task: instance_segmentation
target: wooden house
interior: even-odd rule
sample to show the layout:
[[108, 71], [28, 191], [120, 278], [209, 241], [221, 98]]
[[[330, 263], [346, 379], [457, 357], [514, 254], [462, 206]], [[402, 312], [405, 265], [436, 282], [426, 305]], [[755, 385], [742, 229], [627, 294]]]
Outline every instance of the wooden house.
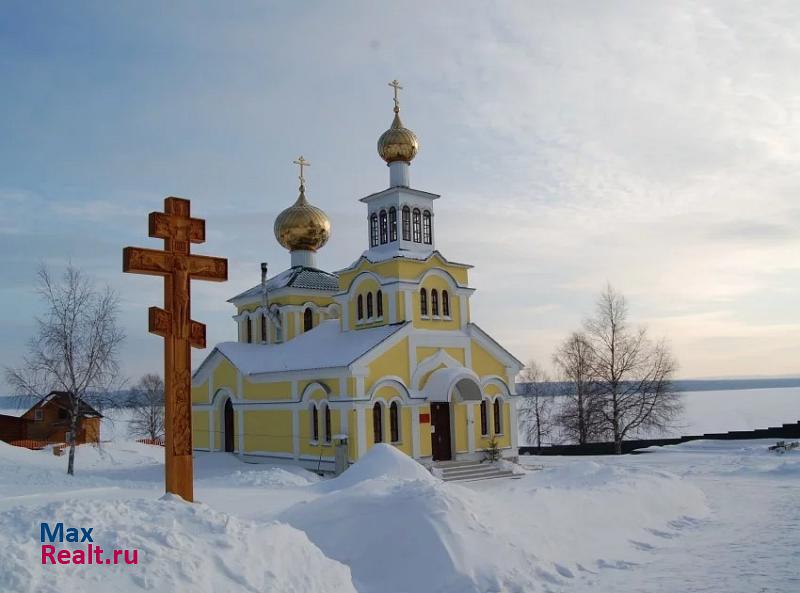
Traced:
[[[69, 394], [65, 392], [53, 391], [29, 408], [10, 409], [0, 410], [0, 440], [7, 442], [24, 441], [37, 441], [45, 443], [66, 443], [69, 429], [69, 409], [71, 404]], [[100, 437], [100, 422], [102, 415], [85, 401], [81, 401], [80, 418], [77, 429], [76, 444], [98, 442]]]

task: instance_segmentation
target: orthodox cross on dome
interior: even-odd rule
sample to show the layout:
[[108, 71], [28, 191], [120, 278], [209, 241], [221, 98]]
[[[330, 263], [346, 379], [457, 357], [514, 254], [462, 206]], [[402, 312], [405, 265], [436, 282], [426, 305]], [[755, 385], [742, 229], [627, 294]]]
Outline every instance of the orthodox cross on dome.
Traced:
[[190, 217], [190, 200], [168, 196], [165, 200], [164, 212], [151, 212], [149, 216], [149, 237], [164, 239], [164, 250], [130, 247], [123, 248], [123, 272], [164, 276], [164, 308], [149, 307], [149, 331], [164, 338], [165, 414], [165, 471], [166, 491], [180, 496], [187, 501], [193, 501], [192, 441], [191, 424], [191, 366], [190, 347], [206, 348], [206, 329], [204, 324], [191, 320], [190, 309], [190, 280], [227, 281], [227, 259], [190, 253], [190, 243], [203, 243], [205, 239], [205, 221]]
[[388, 86], [393, 87], [394, 91], [394, 105], [395, 103], [394, 109], [395, 113], [399, 113], [399, 95], [398, 91], [403, 89], [398, 80], [395, 79], [389, 83], [388, 82]]
[[300, 174], [299, 172], [299, 178], [301, 185], [304, 185], [305, 180], [304, 175], [304, 167], [310, 166], [311, 163], [308, 161], [301, 155], [298, 159], [293, 161], [293, 163], [299, 165]]

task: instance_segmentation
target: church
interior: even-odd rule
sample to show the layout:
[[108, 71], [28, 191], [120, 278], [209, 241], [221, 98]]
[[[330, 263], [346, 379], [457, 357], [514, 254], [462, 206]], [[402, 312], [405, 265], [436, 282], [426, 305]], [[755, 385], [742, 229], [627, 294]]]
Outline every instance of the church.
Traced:
[[314, 470], [333, 471], [336, 451], [345, 451], [349, 463], [358, 460], [376, 443], [389, 443], [426, 466], [438, 461], [482, 459], [488, 447], [499, 447], [505, 457], [517, 456], [517, 424], [513, 382], [523, 364], [470, 319], [470, 300], [476, 290], [469, 285], [469, 265], [449, 260], [436, 249], [434, 202], [441, 196], [411, 187], [410, 168], [419, 148], [417, 136], [401, 123], [397, 84], [394, 80], [394, 117], [390, 127], [378, 138], [378, 153], [388, 167], [388, 187], [359, 199], [366, 207], [368, 247], [351, 265], [332, 273], [319, 268], [315, 257], [331, 236], [331, 223], [324, 212], [311, 204], [306, 194], [303, 156], [294, 162], [300, 166], [299, 197], [274, 220], [275, 239], [290, 252], [290, 268], [268, 278], [266, 264], [262, 264], [261, 282], [230, 299], [238, 329], [238, 341], [218, 343], [192, 376], [193, 449], [236, 453], [251, 461], [283, 459]]

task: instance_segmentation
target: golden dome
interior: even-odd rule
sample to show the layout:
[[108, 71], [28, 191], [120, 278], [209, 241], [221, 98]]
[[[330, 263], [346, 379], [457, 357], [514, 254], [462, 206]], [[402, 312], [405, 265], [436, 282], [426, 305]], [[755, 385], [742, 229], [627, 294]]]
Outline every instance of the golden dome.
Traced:
[[293, 205], [279, 214], [274, 223], [274, 232], [277, 240], [285, 248], [290, 251], [301, 250], [316, 251], [326, 244], [330, 236], [331, 230], [330, 220], [322, 210], [310, 204], [305, 197], [305, 188], [301, 183], [299, 197]]
[[399, 161], [410, 162], [417, 154], [419, 147], [418, 141], [416, 135], [410, 130], [404, 127], [399, 117], [399, 109], [395, 106], [395, 115], [391, 127], [380, 136], [377, 146], [378, 153], [384, 161], [388, 163]]

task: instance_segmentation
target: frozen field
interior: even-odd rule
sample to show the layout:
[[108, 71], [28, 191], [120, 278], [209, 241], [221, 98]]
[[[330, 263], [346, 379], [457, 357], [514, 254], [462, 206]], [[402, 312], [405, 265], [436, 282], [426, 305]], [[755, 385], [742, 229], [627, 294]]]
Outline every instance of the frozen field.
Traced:
[[[424, 593], [607, 591], [661, 591], [792, 592], [800, 590], [800, 504], [800, 454], [776, 455], [767, 451], [768, 442], [698, 442], [620, 458], [523, 458], [529, 469], [520, 479], [456, 485], [442, 483], [393, 448], [381, 445], [338, 479], [324, 479], [295, 468], [243, 464], [228, 454], [199, 454], [196, 460], [196, 500], [193, 505], [162, 498], [161, 448], [119, 440], [100, 447], [80, 447], [75, 478], [64, 476], [65, 459], [0, 444], [0, 591], [17, 593], [166, 591]], [[95, 543], [105, 548], [138, 549], [138, 565], [42, 566], [39, 524], [43, 521], [93, 528]]]
[[676, 436], [740, 430], [750, 430], [800, 421], [800, 387], [685, 392], [683, 396], [685, 412], [679, 427], [669, 434]]

